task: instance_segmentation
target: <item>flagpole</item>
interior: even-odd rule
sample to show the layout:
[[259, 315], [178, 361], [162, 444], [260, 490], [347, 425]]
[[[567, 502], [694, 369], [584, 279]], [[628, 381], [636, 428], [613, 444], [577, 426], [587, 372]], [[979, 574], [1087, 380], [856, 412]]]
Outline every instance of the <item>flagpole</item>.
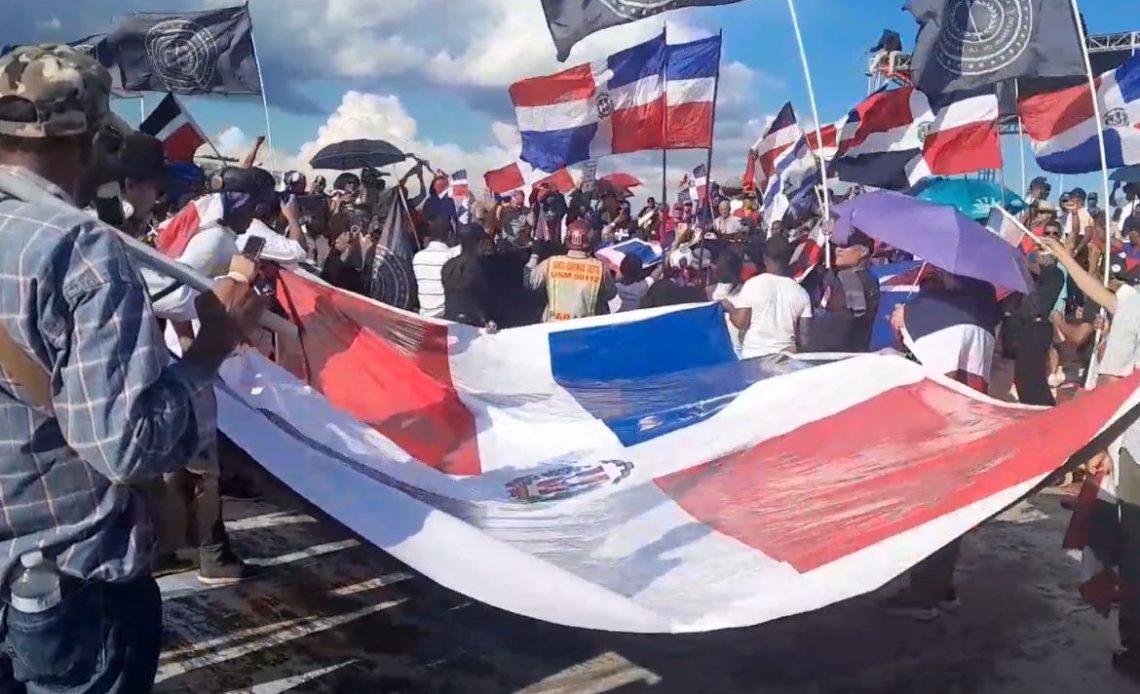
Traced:
[[[1101, 170], [1105, 205], [1107, 205], [1111, 194], [1110, 190], [1107, 153], [1104, 131], [1104, 125], [1099, 102], [1099, 98], [1095, 75], [1092, 68], [1085, 29], [1083, 24], [1077, 0], [1070, 0], [1074, 20], [1080, 40], [1092, 102], [1094, 116], [1096, 120], [1098, 142], [1101, 161]], [[1108, 256], [1111, 248], [1110, 227], [1106, 211], [1105, 235], [1104, 268], [1104, 283], [1107, 287], [1111, 279], [1111, 264]]]
[[[268, 155], [269, 167], [271, 171], [275, 168], [275, 157], [271, 132], [271, 127], [267, 96], [265, 85], [260, 64], [259, 52], [256, 46], [255, 33], [252, 24], [252, 16], [250, 13], [250, 37], [262, 100], [266, 129], [266, 141], [269, 150]], [[249, 2], [245, 3], [247, 13], [249, 13]]]
[[[1024, 129], [1020, 114], [1017, 114], [1018, 132], [1018, 145], [1020, 161], [1021, 183], [1021, 187], [1020, 194], [1024, 195], [1028, 193], [1026, 162], [1024, 142]], [[1015, 98], [1015, 103], [1020, 101], [1019, 81], [1014, 80]]]
[[662, 198], [660, 203], [663, 207], [661, 218], [661, 225], [660, 238], [664, 240], [665, 222], [672, 204], [668, 201], [667, 163], [668, 139], [668, 96], [667, 92], [668, 86], [667, 78], [668, 56], [667, 23], [663, 21], [662, 36], [665, 47], [666, 57], [663, 62], [661, 74], [663, 109], [661, 164], [662, 182]]
[[[822, 216], [825, 221], [830, 220], [830, 197], [826, 164], [822, 156], [823, 143], [821, 122], [819, 116], [815, 95], [805, 48], [793, 0], [787, 0], [788, 8], [790, 13], [802, 63], [810, 104], [815, 122], [815, 126], [817, 137], [817, 148], [815, 152], [820, 168], [823, 187], [822, 204]], [[830, 234], [826, 234], [824, 250], [826, 267], [831, 268]]]
[[718, 32], [718, 47], [717, 70], [714, 86], [709, 137], [709, 146], [707, 151], [706, 170], [705, 198], [710, 210], [711, 215], [715, 220], [716, 212], [711, 208], [712, 201], [711, 197], [712, 169], [714, 146], [715, 123], [719, 88], [720, 66], [723, 54], [723, 29]]

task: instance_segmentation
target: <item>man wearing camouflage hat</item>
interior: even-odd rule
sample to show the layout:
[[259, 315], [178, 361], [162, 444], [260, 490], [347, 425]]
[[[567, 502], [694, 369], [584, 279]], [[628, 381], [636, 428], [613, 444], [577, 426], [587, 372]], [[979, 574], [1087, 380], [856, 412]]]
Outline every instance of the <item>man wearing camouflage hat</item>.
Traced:
[[135, 486], [182, 467], [217, 435], [211, 383], [221, 363], [259, 316], [263, 306], [247, 286], [252, 269], [236, 260], [231, 272], [197, 302], [202, 331], [179, 363], [170, 364], [142, 282], [115, 233], [76, 206], [87, 203], [83, 172], [94, 169], [93, 154], [109, 118], [110, 76], [103, 67], [69, 47], [21, 47], [0, 58], [0, 474], [0, 578], [4, 582], [3, 639], [16, 678], [30, 691], [141, 692], [152, 688], [161, 643], [161, 601], [157, 584], [149, 575], [153, 534], [149, 514]]

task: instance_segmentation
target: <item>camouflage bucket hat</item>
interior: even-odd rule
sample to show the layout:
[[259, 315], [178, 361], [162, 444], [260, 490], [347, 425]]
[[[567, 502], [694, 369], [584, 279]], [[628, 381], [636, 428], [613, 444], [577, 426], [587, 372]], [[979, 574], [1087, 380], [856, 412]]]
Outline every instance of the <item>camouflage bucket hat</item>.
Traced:
[[31, 138], [65, 137], [92, 132], [105, 123], [110, 112], [111, 77], [109, 72], [92, 58], [66, 45], [46, 45], [20, 47], [0, 57], [0, 103], [12, 98], [21, 99], [33, 107], [36, 115], [33, 122], [16, 122], [0, 120], [0, 135]]

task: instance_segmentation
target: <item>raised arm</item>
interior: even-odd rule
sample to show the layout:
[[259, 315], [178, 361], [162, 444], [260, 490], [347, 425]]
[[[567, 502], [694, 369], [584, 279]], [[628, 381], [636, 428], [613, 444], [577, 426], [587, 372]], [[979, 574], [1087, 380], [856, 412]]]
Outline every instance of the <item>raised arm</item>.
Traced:
[[71, 268], [83, 263], [90, 269], [69, 275], [56, 299], [64, 302], [69, 320], [66, 326], [41, 326], [41, 332], [58, 340], [58, 354], [53, 371], [53, 406], [63, 435], [70, 446], [101, 474], [116, 483], [132, 483], [180, 468], [215, 436], [217, 415], [211, 386], [218, 367], [232, 346], [212, 329], [204, 327], [205, 336], [196, 340], [182, 361], [171, 364], [141, 280], [111, 232], [82, 231], [71, 252]]

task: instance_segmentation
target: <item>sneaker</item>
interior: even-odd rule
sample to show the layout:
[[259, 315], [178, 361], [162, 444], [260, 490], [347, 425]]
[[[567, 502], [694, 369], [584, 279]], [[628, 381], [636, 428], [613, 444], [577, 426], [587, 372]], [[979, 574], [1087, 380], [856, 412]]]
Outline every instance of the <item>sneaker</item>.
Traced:
[[193, 561], [179, 558], [176, 553], [168, 553], [160, 555], [156, 558], [151, 574], [155, 578], [160, 578], [166, 576], [188, 572], [195, 569], [197, 565]]
[[[938, 619], [941, 615], [943, 601], [933, 604], [924, 599], [920, 599], [908, 591], [904, 590], [886, 601], [884, 608], [889, 615], [908, 618], [922, 622], [930, 622]], [[948, 609], [953, 607], [957, 600], [955, 595], [952, 602], [946, 602]]]
[[233, 477], [221, 480], [219, 493], [221, 498], [228, 500], [243, 502], [254, 502], [262, 500], [263, 495], [256, 491], [248, 480], [242, 477]]
[[1058, 371], [1049, 375], [1047, 380], [1048, 384], [1051, 388], [1057, 388], [1063, 385], [1066, 381], [1066, 377], [1063, 371]]
[[228, 553], [218, 560], [201, 562], [198, 573], [198, 581], [204, 585], [215, 586], [232, 585], [256, 578], [260, 573], [258, 569], [243, 562], [231, 553]]

